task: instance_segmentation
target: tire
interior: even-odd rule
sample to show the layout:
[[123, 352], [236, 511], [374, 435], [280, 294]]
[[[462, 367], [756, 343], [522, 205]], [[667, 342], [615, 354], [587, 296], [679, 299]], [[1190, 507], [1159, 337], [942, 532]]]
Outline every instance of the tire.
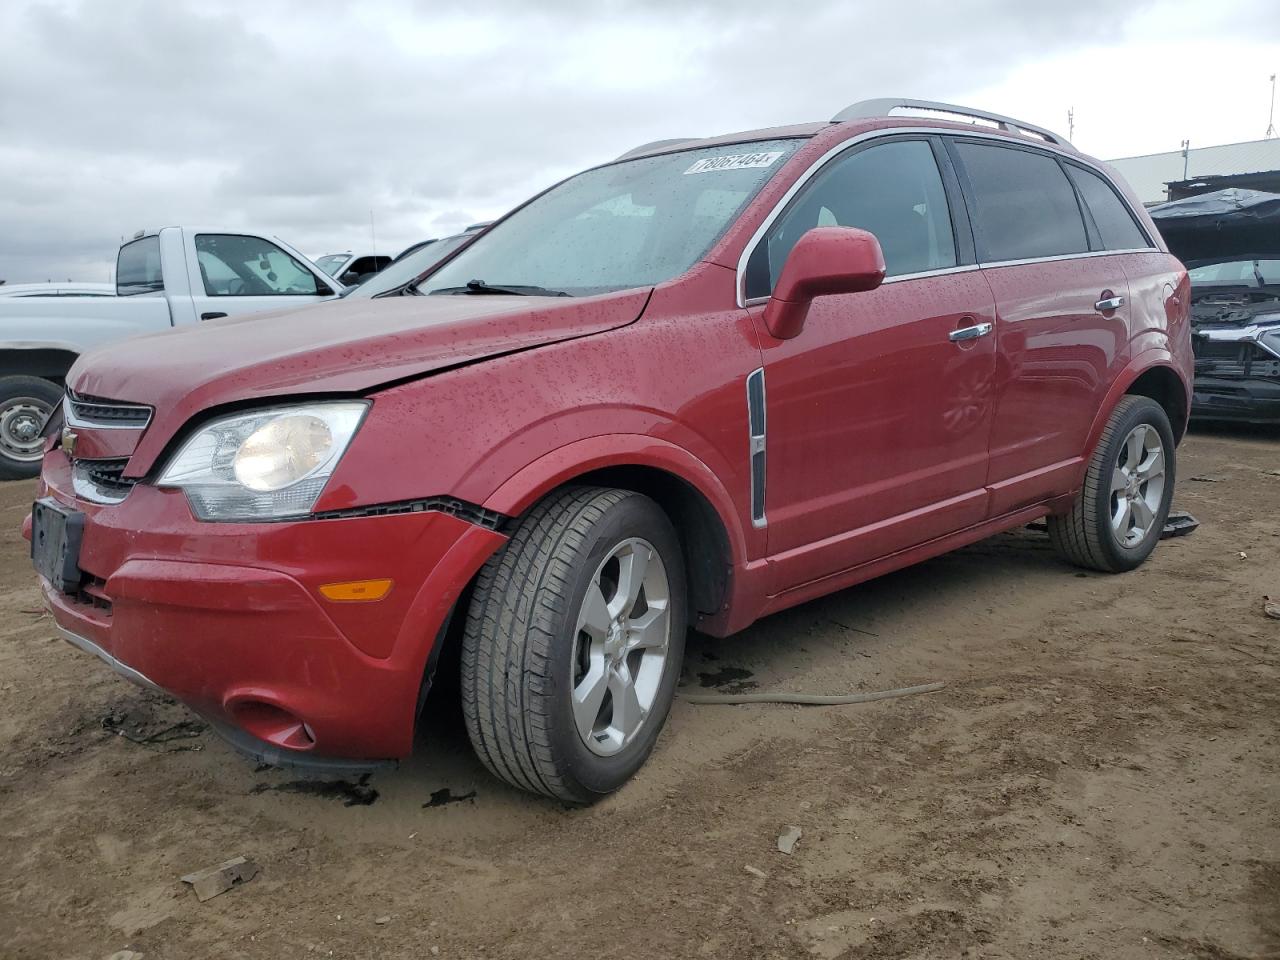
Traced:
[[[670, 521], [655, 501], [632, 491], [579, 487], [557, 492], [536, 506], [520, 522], [508, 544], [486, 563], [477, 579], [463, 634], [461, 666], [462, 706], [468, 734], [476, 753], [491, 773], [517, 787], [573, 804], [589, 804], [620, 788], [644, 763], [653, 749], [672, 703], [683, 657], [687, 600], [682, 546]], [[644, 573], [634, 604], [623, 598], [623, 581], [642, 568]]]
[[[64, 391], [50, 381], [31, 376], [0, 376], [0, 481], [31, 478], [39, 475], [43, 453], [43, 441], [40, 437], [46, 420], [56, 409]], [[38, 427], [32, 437], [32, 427]]]
[[[1134, 569], [1146, 560], [1158, 543], [1170, 508], [1176, 473], [1175, 441], [1167, 414], [1157, 402], [1143, 396], [1126, 396], [1120, 400], [1108, 421], [1088, 467], [1083, 488], [1069, 514], [1048, 517], [1048, 530], [1053, 546], [1064, 559], [1083, 568], [1116, 573]], [[1158, 443], [1162, 469], [1155, 463], [1152, 449]], [[1134, 457], [1138, 457], [1138, 476], [1131, 479]]]

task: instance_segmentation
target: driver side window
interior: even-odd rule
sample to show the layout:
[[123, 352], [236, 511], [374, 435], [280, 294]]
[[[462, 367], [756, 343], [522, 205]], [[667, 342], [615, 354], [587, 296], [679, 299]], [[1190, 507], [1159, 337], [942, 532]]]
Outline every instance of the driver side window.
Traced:
[[897, 140], [852, 150], [831, 161], [803, 188], [753, 251], [746, 273], [746, 298], [769, 297], [792, 248], [804, 233], [817, 226], [857, 227], [873, 233], [880, 243], [890, 277], [953, 267], [958, 263], [952, 222], [941, 175], [928, 140]]
[[319, 293], [316, 277], [297, 260], [274, 244], [260, 237], [237, 235], [199, 234], [194, 241], [205, 293], [209, 296], [313, 296]]

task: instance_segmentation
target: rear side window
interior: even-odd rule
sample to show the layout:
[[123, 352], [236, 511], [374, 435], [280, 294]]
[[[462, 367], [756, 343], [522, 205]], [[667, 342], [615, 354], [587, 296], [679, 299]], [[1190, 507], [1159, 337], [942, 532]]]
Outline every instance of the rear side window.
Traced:
[[865, 229], [877, 237], [884, 255], [888, 277], [954, 267], [957, 263], [956, 245], [944, 187], [930, 143], [924, 140], [902, 140], [872, 146], [842, 155], [823, 168], [788, 207], [755, 250], [747, 267], [746, 298], [768, 297], [778, 280], [785, 260], [802, 234], [817, 226], [844, 226]]
[[159, 236], [151, 236], [133, 241], [121, 247], [118, 256], [116, 274], [117, 294], [122, 297], [163, 291], [164, 287], [161, 264]]
[[995, 262], [1075, 254], [1089, 251], [1087, 235], [1074, 189], [1056, 160], [1044, 154], [1016, 148], [962, 141], [954, 144], [971, 186], [971, 204], [980, 261]]
[[1067, 163], [1068, 173], [1078, 189], [1097, 227], [1104, 250], [1124, 250], [1150, 247], [1150, 243], [1113, 187], [1096, 173]]

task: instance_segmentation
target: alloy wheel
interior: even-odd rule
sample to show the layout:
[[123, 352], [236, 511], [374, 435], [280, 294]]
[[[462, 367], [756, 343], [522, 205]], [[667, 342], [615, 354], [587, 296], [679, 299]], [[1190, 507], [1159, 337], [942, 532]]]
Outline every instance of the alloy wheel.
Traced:
[[670, 641], [670, 590], [667, 574], [660, 555], [648, 541], [630, 537], [610, 550], [591, 578], [576, 622], [573, 664], [572, 709], [575, 726], [585, 745], [596, 755], [613, 756], [634, 740], [653, 708], [667, 664]]
[[1141, 423], [1131, 430], [1122, 446], [1112, 474], [1111, 489], [1111, 525], [1113, 534], [1120, 545], [1129, 548], [1136, 546], [1148, 536], [1160, 510], [1165, 486], [1165, 454], [1159, 432], [1152, 425]]

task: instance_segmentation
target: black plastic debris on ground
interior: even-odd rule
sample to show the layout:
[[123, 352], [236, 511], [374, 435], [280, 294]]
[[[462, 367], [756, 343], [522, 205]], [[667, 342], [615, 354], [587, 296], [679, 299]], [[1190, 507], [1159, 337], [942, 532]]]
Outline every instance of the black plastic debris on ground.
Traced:
[[341, 799], [346, 807], [372, 805], [379, 797], [378, 790], [368, 785], [370, 774], [365, 773], [356, 783], [346, 780], [325, 781], [321, 780], [296, 780], [274, 785], [263, 783], [255, 785], [249, 792], [255, 795], [269, 791], [294, 793], [325, 798]]
[[1161, 540], [1189, 535], [1198, 528], [1199, 522], [1190, 513], [1181, 512], [1175, 513], [1171, 512], [1168, 516], [1161, 535]]
[[[1168, 539], [1187, 535], [1195, 531], [1200, 524], [1190, 513], [1180, 512], [1171, 512], [1168, 516], [1161, 535], [1161, 539]], [[1027, 529], [1042, 532], [1047, 532], [1047, 523], [1043, 520], [1038, 520], [1026, 525]]]
[[449, 787], [432, 792], [430, 800], [423, 804], [423, 808], [431, 808], [443, 806], [448, 804], [469, 801], [474, 804], [476, 793], [474, 789], [464, 794], [454, 795]]

